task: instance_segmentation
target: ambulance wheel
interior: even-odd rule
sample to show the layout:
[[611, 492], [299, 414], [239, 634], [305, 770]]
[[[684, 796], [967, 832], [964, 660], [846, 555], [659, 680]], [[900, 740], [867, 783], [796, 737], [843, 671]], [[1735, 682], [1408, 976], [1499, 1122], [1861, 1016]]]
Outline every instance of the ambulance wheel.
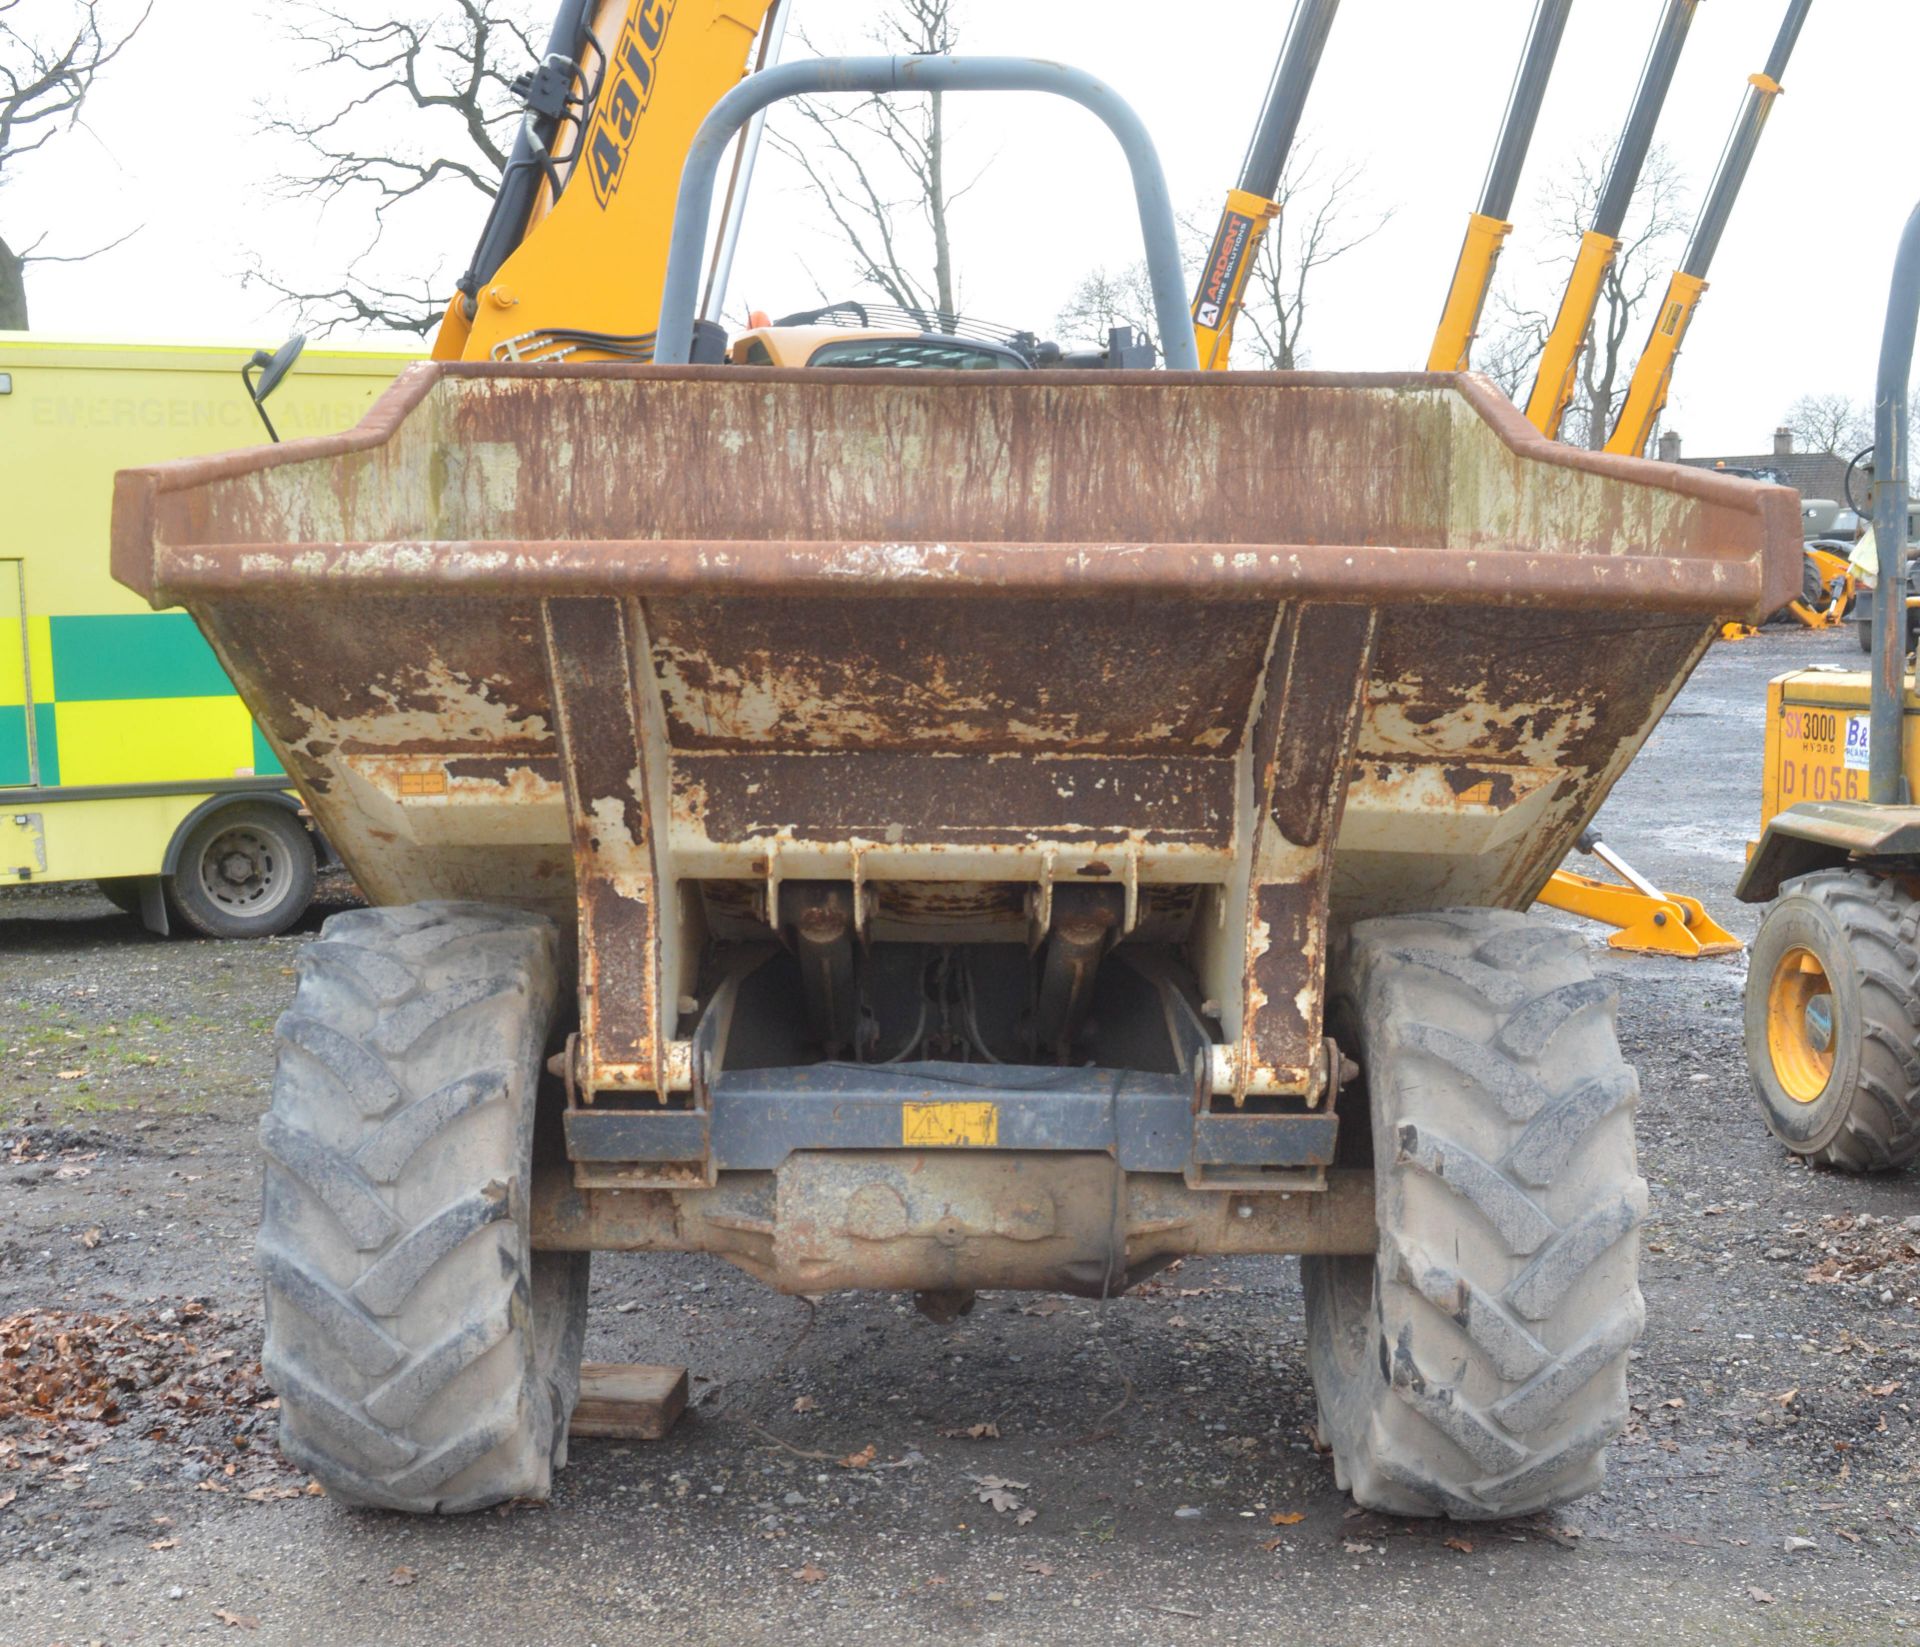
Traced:
[[167, 887], [169, 912], [182, 925], [208, 938], [248, 938], [272, 936], [287, 930], [308, 908], [315, 886], [316, 858], [311, 836], [294, 813], [269, 803], [247, 802], [221, 808], [202, 819], [187, 833]]
[[1789, 882], [1764, 918], [1751, 950], [1745, 1001], [1745, 1035], [1751, 1081], [1768, 1128], [1787, 1150], [1852, 1173], [1893, 1170], [1920, 1156], [1920, 963], [1920, 904], [1896, 883], [1860, 869], [1815, 872]]

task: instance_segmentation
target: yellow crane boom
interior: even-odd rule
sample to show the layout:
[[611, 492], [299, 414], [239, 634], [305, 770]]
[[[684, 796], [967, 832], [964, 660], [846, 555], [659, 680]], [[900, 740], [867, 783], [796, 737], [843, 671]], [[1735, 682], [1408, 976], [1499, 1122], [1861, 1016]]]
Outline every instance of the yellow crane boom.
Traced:
[[1255, 133], [1243, 163], [1240, 182], [1229, 194], [1209, 250], [1191, 308], [1201, 368], [1222, 371], [1228, 367], [1234, 323], [1240, 311], [1262, 238], [1281, 211], [1278, 195], [1288, 154], [1338, 5], [1338, 0], [1298, 0]]
[[1666, 404], [1672, 370], [1692, 317], [1707, 284], [1706, 275], [1775, 100], [1792, 51], [1812, 0], [1791, 0], [1764, 70], [1749, 77], [1749, 87], [1680, 268], [1673, 272], [1646, 344], [1636, 364], [1623, 405], [1605, 447], [1608, 452], [1641, 455]]
[[1556, 436], [1573, 393], [1576, 369], [1617, 244], [1698, 0], [1669, 0], [1647, 58], [1626, 125], [1617, 146], [1591, 227], [1586, 231], [1541, 358], [1526, 409], [1527, 420], [1550, 438]]
[[1467, 230], [1426, 367], [1433, 371], [1465, 370], [1469, 364], [1471, 347], [1503, 242], [1513, 225], [1508, 219], [1523, 163], [1573, 0], [1539, 0], [1477, 210], [1469, 215]]

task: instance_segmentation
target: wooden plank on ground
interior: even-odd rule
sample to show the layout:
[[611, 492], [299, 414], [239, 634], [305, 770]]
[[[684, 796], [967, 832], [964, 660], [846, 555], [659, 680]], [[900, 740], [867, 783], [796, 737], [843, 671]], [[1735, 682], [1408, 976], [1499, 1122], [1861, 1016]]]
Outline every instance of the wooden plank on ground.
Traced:
[[582, 1368], [580, 1393], [569, 1428], [570, 1435], [652, 1440], [664, 1438], [683, 1410], [687, 1400], [688, 1380], [686, 1367], [642, 1364], [585, 1363]]

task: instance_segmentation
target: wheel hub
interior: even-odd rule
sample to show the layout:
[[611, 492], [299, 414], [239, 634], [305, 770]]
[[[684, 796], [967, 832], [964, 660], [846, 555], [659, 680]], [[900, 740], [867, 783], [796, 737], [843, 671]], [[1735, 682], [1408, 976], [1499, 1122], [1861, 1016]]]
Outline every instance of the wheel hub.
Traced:
[[249, 825], [236, 825], [217, 834], [201, 855], [200, 882], [209, 899], [225, 909], [253, 914], [277, 902], [286, 892], [291, 879], [287, 866], [268, 835]]
[[1809, 949], [1797, 947], [1785, 952], [1776, 965], [1768, 988], [1767, 1023], [1769, 1054], [1782, 1090], [1796, 1103], [1811, 1104], [1823, 1095], [1833, 1072], [1835, 1032], [1832, 983], [1816, 955]]

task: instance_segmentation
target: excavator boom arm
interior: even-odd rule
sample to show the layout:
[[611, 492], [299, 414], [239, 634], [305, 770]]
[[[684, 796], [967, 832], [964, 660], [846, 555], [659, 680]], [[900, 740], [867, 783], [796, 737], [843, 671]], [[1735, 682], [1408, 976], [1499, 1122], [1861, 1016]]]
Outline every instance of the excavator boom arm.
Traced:
[[563, 0], [542, 66], [522, 84], [529, 111], [475, 258], [450, 304], [433, 352], [436, 359], [650, 359], [682, 164], [701, 119], [747, 71], [750, 49], [770, 9], [770, 0]]

